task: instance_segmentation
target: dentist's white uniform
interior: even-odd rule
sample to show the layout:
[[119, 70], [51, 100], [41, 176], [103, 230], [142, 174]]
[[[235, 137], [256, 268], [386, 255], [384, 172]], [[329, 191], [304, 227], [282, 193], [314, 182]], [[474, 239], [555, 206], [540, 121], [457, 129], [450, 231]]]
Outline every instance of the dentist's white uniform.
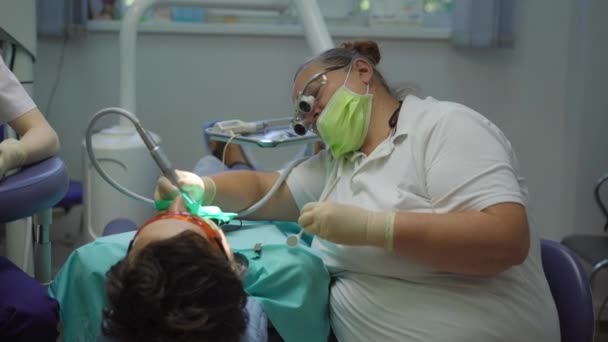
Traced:
[[[493, 277], [477, 277], [442, 272], [414, 262], [379, 248], [338, 245], [318, 238], [314, 238], [313, 247], [320, 252], [334, 279], [330, 294], [330, 308], [333, 330], [340, 341], [412, 341], [453, 342], [488, 341], [560, 341], [558, 315], [542, 267], [539, 238], [532, 232], [529, 254], [525, 262]], [[523, 178], [519, 176], [517, 161], [510, 144], [499, 129], [481, 115], [459, 104], [409, 96], [404, 100], [396, 130], [367, 157], [359, 151], [337, 161], [324, 151], [294, 169], [286, 181], [299, 209], [309, 202], [325, 200], [362, 207], [371, 210], [440, 213], [481, 210], [495, 204], [509, 202], [527, 204], [528, 192]]]

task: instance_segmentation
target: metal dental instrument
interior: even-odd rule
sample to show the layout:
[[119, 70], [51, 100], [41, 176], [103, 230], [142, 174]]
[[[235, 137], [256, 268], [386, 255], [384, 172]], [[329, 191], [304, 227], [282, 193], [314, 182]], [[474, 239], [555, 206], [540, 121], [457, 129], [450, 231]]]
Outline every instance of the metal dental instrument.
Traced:
[[291, 248], [295, 247], [298, 245], [302, 235], [304, 231], [302, 228], [297, 234], [293, 234], [288, 236], [286, 240], [286, 244]]

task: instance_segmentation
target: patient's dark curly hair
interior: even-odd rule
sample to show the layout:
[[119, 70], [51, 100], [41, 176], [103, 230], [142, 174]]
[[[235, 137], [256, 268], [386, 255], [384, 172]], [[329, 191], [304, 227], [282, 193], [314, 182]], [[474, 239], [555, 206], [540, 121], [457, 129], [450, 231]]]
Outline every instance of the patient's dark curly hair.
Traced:
[[103, 312], [104, 322], [102, 329], [105, 335], [121, 341], [159, 341], [238, 341], [246, 328], [248, 317], [245, 308], [247, 298], [241, 281], [225, 257], [212, 249], [208, 241], [194, 232], [186, 231], [170, 239], [154, 242], [144, 247], [130, 260], [124, 258], [113, 266], [107, 273], [106, 289], [109, 305]]

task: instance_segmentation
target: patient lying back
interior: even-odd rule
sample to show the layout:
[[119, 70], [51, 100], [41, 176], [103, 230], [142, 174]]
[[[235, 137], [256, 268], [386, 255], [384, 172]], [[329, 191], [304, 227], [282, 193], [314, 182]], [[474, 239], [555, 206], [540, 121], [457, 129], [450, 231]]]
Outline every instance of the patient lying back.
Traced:
[[[262, 225], [250, 230], [246, 229], [230, 233], [228, 239], [239, 253], [234, 253], [224, 234], [214, 223], [185, 213], [182, 198], [178, 196], [167, 212], [160, 213], [141, 226], [122, 255], [106, 274], [106, 287], [107, 303], [103, 313], [102, 333], [114, 341], [254, 341], [266, 340], [265, 319], [254, 313], [248, 325], [247, 313], [258, 303], [280, 337], [287, 342], [304, 342], [327, 341], [330, 332], [328, 305], [330, 276], [321, 259], [304, 244], [291, 249], [285, 245], [285, 235], [273, 225]], [[91, 274], [91, 269], [101, 268], [92, 266], [94, 254], [101, 254], [109, 266], [110, 260], [121, 252], [100, 239], [72, 257], [83, 256], [84, 260], [68, 264], [85, 270], [66, 270], [65, 274]], [[94, 288], [94, 277], [87, 276], [85, 281], [78, 281], [78, 287]], [[70, 302], [66, 292], [60, 301]], [[92, 299], [88, 310], [96, 310]], [[63, 282], [58, 278], [56, 286]]]
[[247, 326], [247, 313], [245, 309], [247, 298], [241, 279], [244, 269], [235, 259], [222, 232], [211, 222], [190, 215], [183, 209], [183, 201], [177, 199], [169, 210], [156, 216], [141, 227], [131, 241], [126, 257], [111, 267], [107, 274], [106, 289], [109, 305], [104, 311], [104, 321], [102, 328], [105, 335], [119, 341], [238, 341]]

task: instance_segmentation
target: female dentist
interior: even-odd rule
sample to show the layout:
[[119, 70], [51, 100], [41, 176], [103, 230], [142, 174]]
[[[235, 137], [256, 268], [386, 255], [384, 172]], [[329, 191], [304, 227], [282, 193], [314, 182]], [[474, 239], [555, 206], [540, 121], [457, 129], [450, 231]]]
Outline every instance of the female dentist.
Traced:
[[[301, 113], [322, 138], [328, 149], [297, 166], [270, 201], [253, 215], [252, 219], [297, 220], [306, 232], [316, 236], [313, 243], [333, 277], [330, 295], [331, 326], [339, 341], [560, 341], [557, 312], [542, 269], [539, 238], [530, 231], [526, 212], [527, 188], [517, 169], [517, 160], [509, 142], [498, 128], [480, 114], [463, 105], [409, 95], [400, 102], [392, 93], [377, 68], [380, 58], [377, 43], [362, 40], [323, 52], [300, 67], [295, 76], [293, 98]], [[202, 178], [180, 172], [184, 184], [197, 184], [205, 189], [205, 201], [231, 211], [246, 209], [269, 191], [280, 172], [237, 171]], [[161, 178], [158, 186], [168, 186], [167, 180]]]

